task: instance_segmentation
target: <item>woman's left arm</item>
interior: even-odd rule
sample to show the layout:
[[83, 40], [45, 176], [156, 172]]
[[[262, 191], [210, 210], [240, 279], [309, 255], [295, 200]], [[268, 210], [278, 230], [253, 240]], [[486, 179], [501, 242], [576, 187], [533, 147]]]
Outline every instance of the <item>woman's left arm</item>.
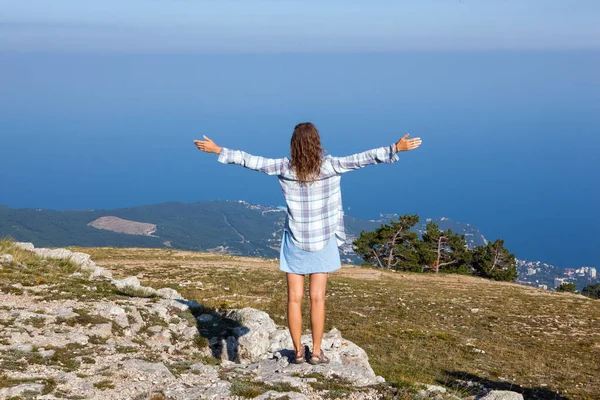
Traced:
[[281, 175], [290, 161], [286, 158], [275, 159], [256, 156], [240, 151], [218, 146], [212, 140], [205, 136], [204, 137], [204, 141], [195, 140], [194, 142], [197, 148], [203, 151], [218, 154], [218, 161], [222, 163], [240, 165], [247, 168], [265, 173], [269, 175]]

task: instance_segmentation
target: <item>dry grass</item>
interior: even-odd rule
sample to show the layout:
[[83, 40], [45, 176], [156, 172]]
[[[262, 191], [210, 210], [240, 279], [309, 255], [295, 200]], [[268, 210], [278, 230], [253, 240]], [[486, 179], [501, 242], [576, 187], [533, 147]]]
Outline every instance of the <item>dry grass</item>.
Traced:
[[10, 268], [0, 268], [0, 283], [1, 287], [8, 286], [14, 283], [20, 283], [24, 286], [33, 286], [47, 284], [59, 283], [67, 276], [79, 270], [78, 266], [68, 260], [56, 260], [41, 258], [29, 251], [14, 246], [12, 242], [8, 240], [0, 240], [0, 255], [4, 254], [8, 254], [12, 255], [14, 260]]

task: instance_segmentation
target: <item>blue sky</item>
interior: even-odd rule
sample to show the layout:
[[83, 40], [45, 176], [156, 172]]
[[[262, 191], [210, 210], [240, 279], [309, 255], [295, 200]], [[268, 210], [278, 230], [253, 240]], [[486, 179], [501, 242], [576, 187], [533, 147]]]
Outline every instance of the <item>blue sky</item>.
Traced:
[[350, 215], [373, 219], [381, 213], [417, 213], [424, 218], [442, 216], [477, 226], [489, 239], [502, 238], [517, 256], [567, 266], [598, 265], [597, 239], [600, 235], [600, 190], [595, 183], [600, 172], [596, 149], [600, 148], [600, 0], [529, 0], [296, 1], [79, 0], [0, 0], [0, 206], [65, 209], [122, 207], [167, 201], [238, 200], [277, 206], [284, 202], [278, 182], [258, 174], [218, 164], [213, 156], [199, 153], [191, 142], [205, 134], [222, 145], [270, 157], [287, 156], [292, 127], [300, 121], [314, 121], [321, 130], [324, 146], [333, 155], [344, 155], [391, 143], [407, 132], [424, 139], [423, 146], [396, 165], [357, 172], [343, 179], [344, 203]]
[[318, 1], [269, 1], [115, 0], [92, 1], [88, 0], [0, 0], [0, 51], [173, 52], [205, 52], [386, 51], [409, 50], [596, 49], [600, 47], [600, 2], [596, 0], [472, 0]]

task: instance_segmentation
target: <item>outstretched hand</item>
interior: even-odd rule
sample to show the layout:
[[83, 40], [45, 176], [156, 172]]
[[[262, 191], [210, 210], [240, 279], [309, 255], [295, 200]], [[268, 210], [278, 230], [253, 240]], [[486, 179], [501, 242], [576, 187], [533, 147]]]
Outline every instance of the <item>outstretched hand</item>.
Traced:
[[206, 140], [194, 140], [194, 143], [196, 147], [200, 150], [205, 152], [212, 153], [220, 154], [221, 151], [221, 147], [217, 145], [210, 139], [206, 136], [202, 137]]
[[395, 145], [395, 150], [396, 152], [413, 150], [419, 147], [422, 143], [421, 138], [406, 139], [409, 135], [408, 133], [402, 137]]

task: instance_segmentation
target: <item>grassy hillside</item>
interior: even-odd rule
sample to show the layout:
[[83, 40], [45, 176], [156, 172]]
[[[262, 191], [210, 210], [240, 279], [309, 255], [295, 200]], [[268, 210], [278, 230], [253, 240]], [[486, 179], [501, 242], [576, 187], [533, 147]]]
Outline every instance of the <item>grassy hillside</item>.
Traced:
[[[326, 331], [336, 326], [346, 338], [366, 349], [375, 372], [390, 381], [415, 381], [449, 385], [457, 378], [484, 382], [486, 386], [523, 392], [526, 398], [553, 399], [598, 399], [600, 395], [600, 302], [573, 294], [551, 292], [510, 283], [489, 281], [470, 276], [398, 273], [346, 266], [338, 272], [331, 274], [328, 285]], [[279, 271], [277, 260], [250, 258], [162, 249], [129, 249], [95, 248], [78, 250], [90, 253], [96, 262], [113, 270], [116, 276], [138, 275], [144, 284], [155, 287], [172, 286], [185, 296], [210, 306], [225, 308], [250, 306], [267, 311], [280, 325], [285, 326], [286, 289], [285, 275]], [[305, 328], [309, 327], [307, 298], [305, 304]]]

